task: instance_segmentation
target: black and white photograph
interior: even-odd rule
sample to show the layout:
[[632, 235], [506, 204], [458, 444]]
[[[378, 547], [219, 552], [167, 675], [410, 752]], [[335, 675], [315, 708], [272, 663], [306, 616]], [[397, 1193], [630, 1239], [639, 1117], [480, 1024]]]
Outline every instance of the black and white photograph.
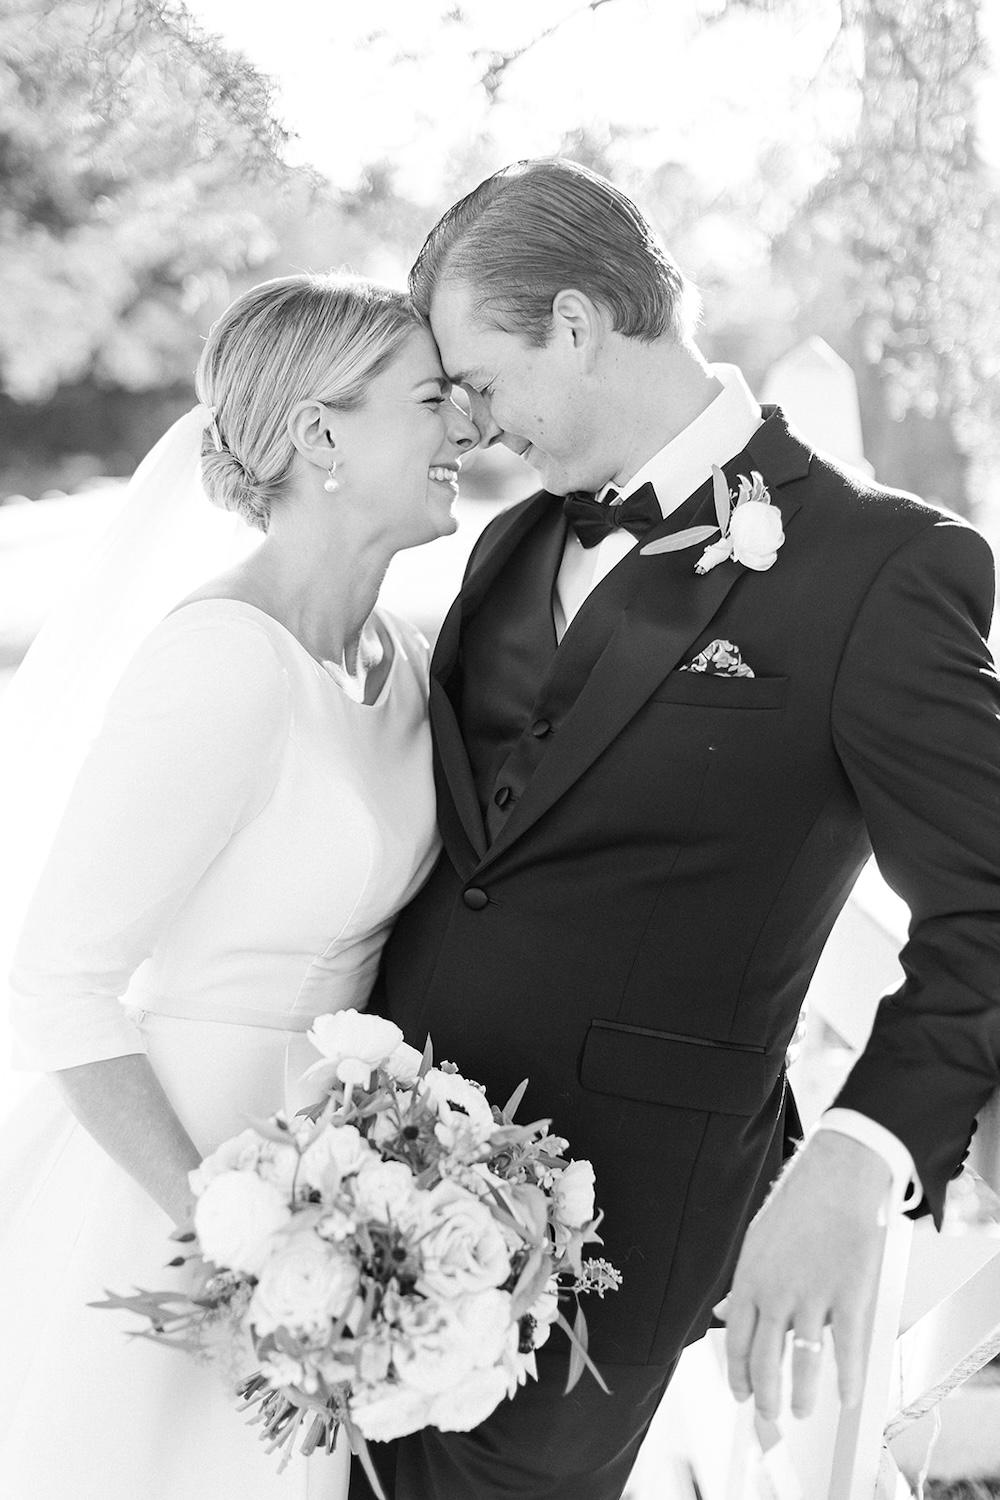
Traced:
[[48, 0], [0, 0], [0, 1494], [23, 1500], [1000, 1500], [1000, 427], [1000, 0]]

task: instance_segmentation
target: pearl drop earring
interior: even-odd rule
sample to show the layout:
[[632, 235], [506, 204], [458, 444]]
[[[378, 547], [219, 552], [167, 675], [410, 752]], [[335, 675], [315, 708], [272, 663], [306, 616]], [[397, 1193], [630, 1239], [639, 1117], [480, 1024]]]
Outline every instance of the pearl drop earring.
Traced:
[[339, 481], [335, 478], [336, 470], [336, 462], [332, 461], [328, 470], [328, 475], [323, 485], [324, 490], [329, 493], [335, 492], [339, 487]]

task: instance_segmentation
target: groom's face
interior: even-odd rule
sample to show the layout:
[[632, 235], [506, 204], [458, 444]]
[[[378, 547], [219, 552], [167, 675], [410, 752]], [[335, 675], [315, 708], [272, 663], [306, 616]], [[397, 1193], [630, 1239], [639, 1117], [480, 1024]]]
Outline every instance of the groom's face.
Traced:
[[548, 345], [536, 348], [521, 335], [486, 326], [475, 314], [471, 291], [463, 284], [445, 281], [436, 289], [429, 316], [445, 370], [453, 383], [463, 385], [471, 401], [471, 414], [484, 448], [499, 442], [523, 458], [537, 471], [546, 489], [560, 495], [579, 488], [595, 488], [611, 475], [592, 474], [595, 422], [588, 412], [594, 401], [578, 353], [557, 326]]

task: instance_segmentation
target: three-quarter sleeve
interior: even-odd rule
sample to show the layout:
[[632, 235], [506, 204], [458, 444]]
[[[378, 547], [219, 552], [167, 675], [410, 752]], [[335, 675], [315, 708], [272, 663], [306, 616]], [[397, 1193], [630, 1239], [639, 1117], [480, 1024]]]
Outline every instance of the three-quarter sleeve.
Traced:
[[14, 958], [11, 1011], [17, 1066], [50, 1071], [146, 1050], [121, 1001], [133, 973], [149, 955], [203, 873], [236, 832], [258, 816], [273, 792], [290, 729], [290, 695], [285, 669], [266, 631], [244, 617], [206, 619], [183, 609], [160, 624], [141, 647], [111, 699], [102, 729], [85, 760], [27, 915]]

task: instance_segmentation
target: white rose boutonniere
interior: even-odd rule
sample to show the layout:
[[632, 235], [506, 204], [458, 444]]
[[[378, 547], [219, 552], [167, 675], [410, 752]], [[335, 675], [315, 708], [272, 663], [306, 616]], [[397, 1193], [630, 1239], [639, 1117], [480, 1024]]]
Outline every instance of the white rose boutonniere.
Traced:
[[750, 478], [740, 474], [734, 503], [722, 470], [713, 464], [712, 470], [715, 499], [721, 538], [706, 548], [695, 568], [696, 573], [704, 574], [729, 557], [754, 571], [765, 571], [775, 564], [778, 549], [784, 541], [781, 513], [772, 503], [760, 472], [751, 471]]
[[721, 467], [712, 465], [714, 497], [718, 522], [717, 526], [700, 526], [677, 532], [649, 543], [641, 548], [643, 556], [681, 550], [707, 540], [718, 531], [719, 537], [707, 546], [695, 566], [696, 573], [703, 575], [728, 558], [754, 571], [765, 571], [773, 565], [784, 537], [780, 510], [774, 505], [760, 473], [752, 470], [750, 477], [739, 475], [737, 492], [731, 493]]

